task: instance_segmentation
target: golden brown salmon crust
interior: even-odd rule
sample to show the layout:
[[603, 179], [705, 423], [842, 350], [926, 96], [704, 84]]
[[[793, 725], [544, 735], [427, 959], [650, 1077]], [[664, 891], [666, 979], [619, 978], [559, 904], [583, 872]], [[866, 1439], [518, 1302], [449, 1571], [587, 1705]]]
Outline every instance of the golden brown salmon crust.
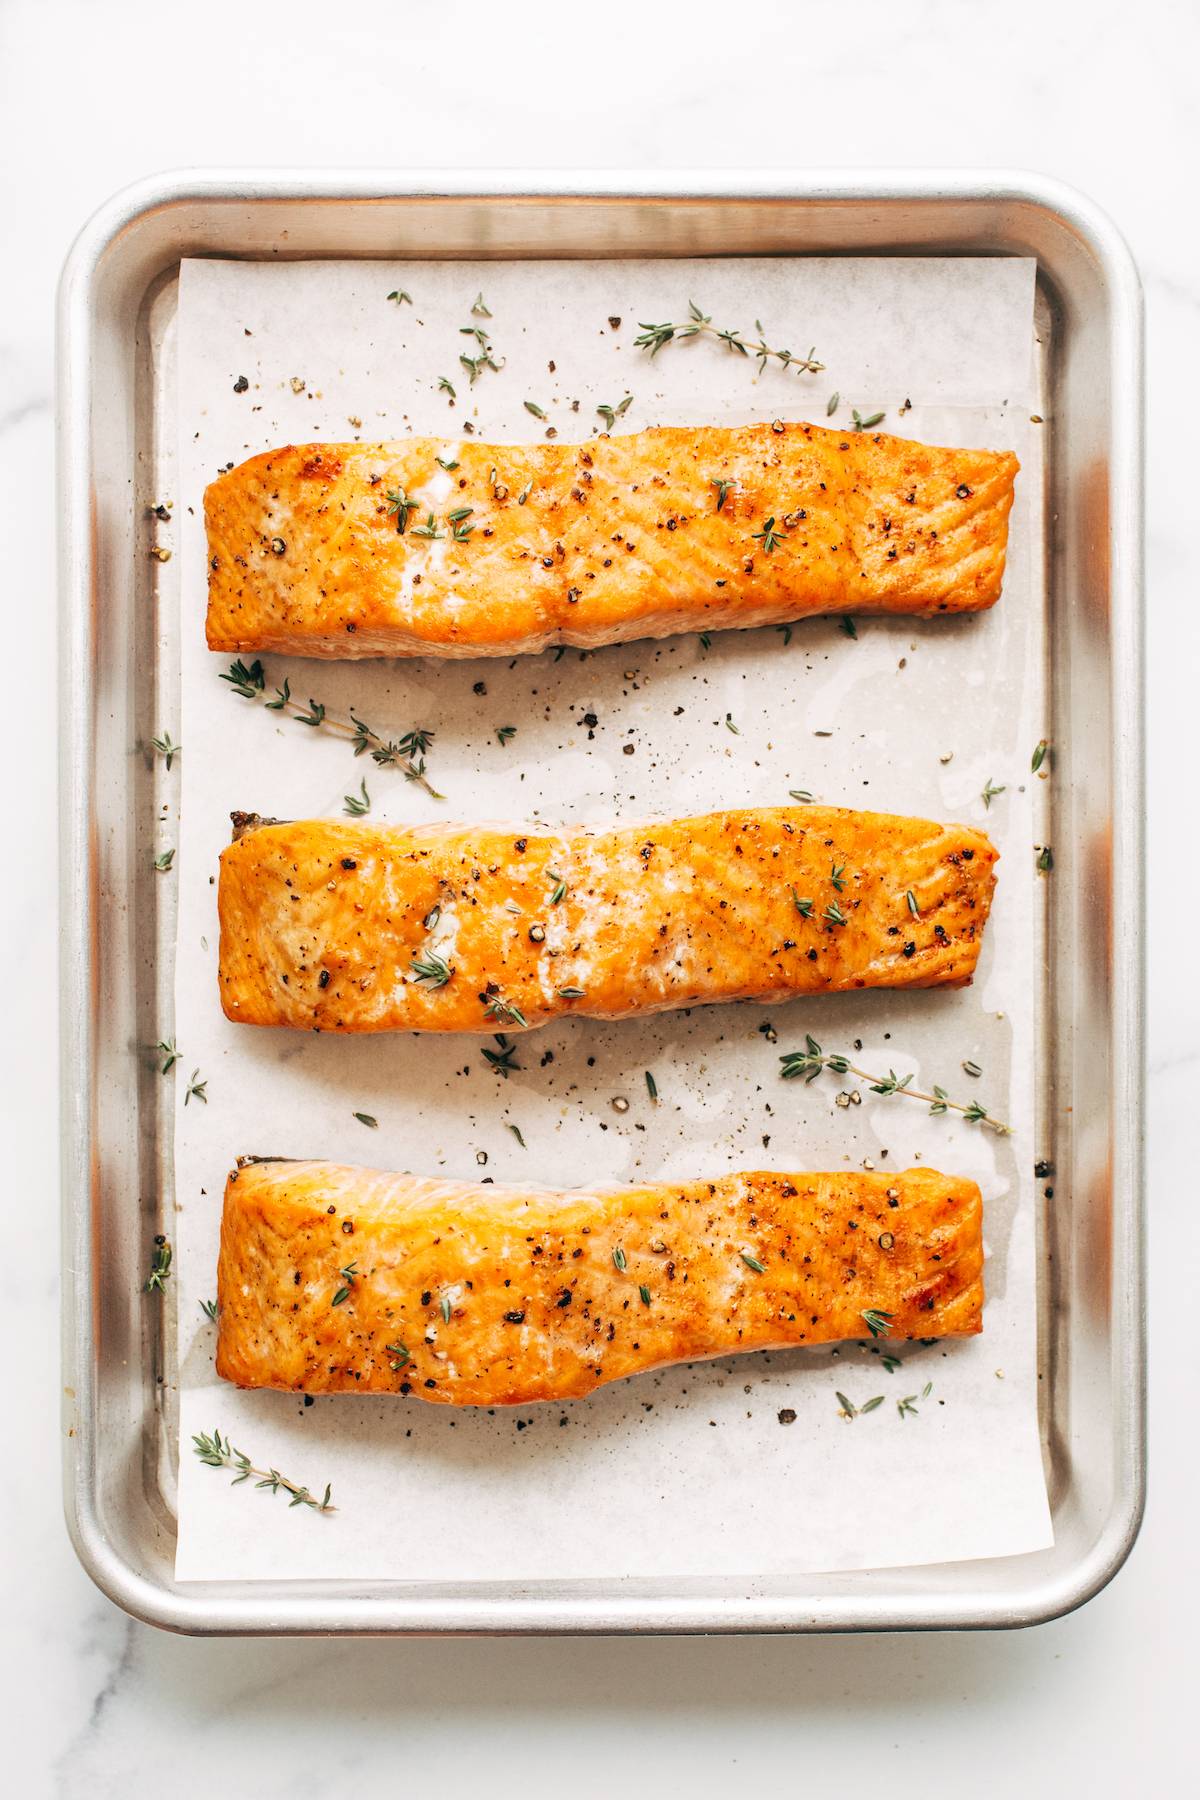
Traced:
[[860, 988], [958, 986], [971, 981], [990, 904], [996, 852], [985, 835], [968, 827], [865, 812], [806, 806], [750, 810], [555, 835], [531, 828], [448, 825], [406, 828], [327, 820], [262, 824], [247, 830], [222, 853], [219, 886], [221, 1000], [228, 1018], [249, 1023], [348, 1032], [403, 1030], [488, 1032], [540, 1025], [564, 1013], [607, 1018], [748, 998], [764, 1000]]
[[974, 1182], [919, 1168], [891, 1175], [736, 1173], [711, 1181], [570, 1192], [459, 1183], [319, 1162], [264, 1161], [241, 1166], [227, 1180], [221, 1233], [217, 1373], [241, 1386], [322, 1392], [397, 1392], [435, 1403], [496, 1406], [575, 1398], [605, 1383], [664, 1365], [748, 1351], [868, 1338], [870, 1311], [878, 1330], [896, 1338], [962, 1336], [982, 1330], [981, 1193]]
[[561, 643], [586, 647], [688, 631], [745, 627], [840, 611], [918, 613], [974, 611], [992, 606], [1000, 594], [1017, 459], [1010, 453], [936, 448], [881, 434], [847, 433], [778, 421], [734, 428], [667, 428], [577, 444], [489, 445], [467, 439], [290, 446], [257, 456], [217, 479], [204, 495], [209, 557], [208, 645], [229, 652], [269, 650], [331, 658], [507, 655]]

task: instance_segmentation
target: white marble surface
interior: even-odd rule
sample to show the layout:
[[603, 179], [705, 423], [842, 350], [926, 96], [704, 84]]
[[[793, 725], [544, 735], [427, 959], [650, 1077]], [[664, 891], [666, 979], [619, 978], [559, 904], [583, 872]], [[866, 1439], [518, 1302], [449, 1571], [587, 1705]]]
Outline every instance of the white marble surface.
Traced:
[[[522, 8], [288, 5], [6, 0], [0, 6], [0, 491], [6, 604], [14, 616], [0, 716], [5, 812], [20, 832], [0, 897], [8, 954], [1, 1108], [10, 1158], [8, 1269], [0, 1318], [8, 1372], [1, 1495], [6, 1604], [0, 1624], [3, 1768], [22, 1797], [124, 1794], [138, 1784], [177, 1795], [416, 1790], [599, 1794], [827, 1786], [916, 1797], [956, 1767], [976, 1795], [1157, 1792], [1189, 1763], [1197, 1582], [1193, 1349], [1200, 1242], [1189, 1131], [1200, 1046], [1192, 981], [1168, 965], [1167, 936], [1197, 889], [1195, 834], [1180, 828], [1191, 802], [1200, 639], [1185, 461], [1172, 453], [1200, 415], [1200, 272], [1192, 184], [1200, 142], [1194, 92], [1200, 13], [1190, 0], [1010, 0], [1006, 6], [950, 0], [833, 8], [796, 4], [572, 7], [529, 0]], [[1074, 1617], [1026, 1634], [895, 1640], [511, 1643], [197, 1643], [132, 1625], [94, 1592], [67, 1547], [58, 1502], [54, 990], [52, 304], [55, 275], [75, 226], [110, 191], [152, 169], [192, 163], [386, 164], [1005, 164], [1044, 169], [1090, 192], [1126, 230], [1145, 276], [1150, 336], [1149, 585], [1151, 907], [1152, 1496], [1143, 1538], [1114, 1586]]]

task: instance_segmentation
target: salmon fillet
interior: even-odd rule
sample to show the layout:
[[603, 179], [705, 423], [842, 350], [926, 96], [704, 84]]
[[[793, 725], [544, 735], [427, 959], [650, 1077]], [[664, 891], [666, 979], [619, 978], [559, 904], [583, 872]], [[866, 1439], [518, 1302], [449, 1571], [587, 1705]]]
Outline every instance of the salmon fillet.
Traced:
[[353, 821], [251, 822], [220, 856], [220, 996], [227, 1017], [249, 1023], [346, 1032], [405, 1030], [485, 1032], [540, 1025], [567, 1012], [607, 1018], [748, 998], [764, 1000], [869, 987], [960, 986], [971, 981], [991, 900], [996, 852], [986, 836], [970, 827], [817, 806], [724, 811], [706, 816], [552, 834], [540, 828], [450, 825], [393, 827]]
[[875, 1329], [896, 1339], [970, 1335], [982, 1330], [982, 1203], [976, 1183], [922, 1168], [891, 1175], [850, 1171], [833, 1174], [735, 1173], [710, 1181], [564, 1192], [430, 1179], [321, 1162], [270, 1160], [245, 1164], [230, 1174], [225, 1191], [218, 1276], [217, 1374], [240, 1385], [324, 1393], [401, 1393], [434, 1403], [496, 1406], [579, 1397], [607, 1382], [672, 1363], [749, 1351], [867, 1338]]
[[1010, 453], [937, 448], [881, 434], [845, 433], [780, 421], [733, 428], [667, 428], [576, 444], [490, 445], [467, 439], [289, 446], [257, 456], [215, 480], [204, 494], [209, 558], [208, 645], [230, 652], [269, 650], [332, 658], [507, 655], [562, 644], [590, 647], [645, 637], [785, 622], [810, 614], [852, 611], [932, 614], [987, 609], [999, 598], [1017, 458]]

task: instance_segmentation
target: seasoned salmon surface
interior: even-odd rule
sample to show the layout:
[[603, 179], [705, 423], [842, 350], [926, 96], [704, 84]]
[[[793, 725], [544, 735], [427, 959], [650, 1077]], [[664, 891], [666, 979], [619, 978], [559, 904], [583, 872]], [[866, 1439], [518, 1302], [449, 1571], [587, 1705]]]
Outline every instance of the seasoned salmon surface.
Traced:
[[607, 1382], [668, 1364], [749, 1351], [870, 1337], [925, 1338], [977, 1334], [982, 1328], [982, 1203], [976, 1183], [922, 1168], [899, 1173], [735, 1173], [709, 1181], [570, 1191], [463, 1183], [320, 1162], [248, 1161], [227, 1179], [221, 1230], [217, 1373], [242, 1386], [334, 1393], [397, 1392], [434, 1403], [494, 1406], [576, 1398]]
[[748, 998], [764, 1000], [869, 987], [959, 986], [971, 981], [990, 904], [996, 852], [986, 836], [970, 827], [817, 806], [744, 810], [557, 834], [533, 827], [440, 825], [410, 828], [326, 820], [250, 824], [222, 854], [219, 883], [221, 1000], [227, 1016], [247, 1023], [347, 1032], [402, 1030], [492, 1032], [536, 1026], [567, 1012], [607, 1018]]
[[637, 638], [784, 622], [811, 614], [852, 611], [930, 614], [987, 609], [999, 598], [1017, 459], [1011, 453], [937, 448], [894, 437], [778, 421], [732, 428], [666, 428], [573, 444], [501, 445], [458, 439], [288, 446], [255, 457], [215, 480], [204, 495], [209, 561], [208, 645], [221, 651], [276, 651], [330, 658], [507, 655], [562, 644], [590, 647]]

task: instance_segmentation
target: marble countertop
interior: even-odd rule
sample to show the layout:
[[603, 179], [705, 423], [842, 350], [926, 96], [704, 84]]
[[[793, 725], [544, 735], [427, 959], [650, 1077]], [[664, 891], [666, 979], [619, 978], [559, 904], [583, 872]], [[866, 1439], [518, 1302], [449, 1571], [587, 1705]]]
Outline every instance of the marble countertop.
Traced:
[[[270, 9], [222, 0], [187, 9], [149, 0], [7, 0], [0, 8], [0, 170], [5, 278], [0, 313], [0, 498], [8, 605], [26, 621], [7, 659], [1, 766], [9, 819], [21, 818], [21, 847], [3, 890], [8, 1016], [0, 1105], [14, 1165], [7, 1206], [16, 1229], [1, 1318], [10, 1374], [1, 1511], [6, 1603], [0, 1628], [6, 1767], [20, 1795], [109, 1796], [158, 1783], [174, 1796], [413, 1790], [597, 1794], [826, 1786], [924, 1796], [935, 1768], [961, 1766], [975, 1795], [1162, 1792], [1189, 1736], [1198, 1567], [1192, 1500], [1198, 1462], [1191, 1390], [1195, 1312], [1187, 1276], [1200, 1268], [1200, 1225], [1184, 1138], [1200, 1049], [1191, 982], [1168, 970], [1166, 895], [1197, 891], [1196, 839], [1169, 827], [1169, 795], [1196, 758], [1196, 704], [1183, 691], [1200, 663], [1200, 615], [1187, 560], [1192, 504], [1168, 434], [1197, 417], [1200, 278], [1192, 180], [1200, 148], [1194, 81], [1200, 14], [1187, 0], [1147, 0], [1132, 13], [1112, 0], [1011, 0], [1003, 9], [951, 0], [834, 9], [765, 0], [745, 14], [697, 0], [687, 7], [574, 9], [532, 0], [513, 14], [475, 4], [333, 11], [310, 0]], [[1171, 872], [1150, 897], [1152, 1484], [1147, 1524], [1128, 1566], [1108, 1590], [1074, 1616], [1027, 1633], [898, 1639], [508, 1642], [193, 1642], [134, 1625], [94, 1591], [70, 1552], [59, 1508], [57, 1234], [36, 1239], [29, 1221], [56, 1216], [54, 656], [53, 287], [76, 227], [111, 191], [155, 169], [201, 164], [718, 166], [897, 164], [1035, 168], [1075, 184], [1106, 208], [1128, 236], [1145, 278], [1149, 333], [1148, 580], [1151, 864]]]

